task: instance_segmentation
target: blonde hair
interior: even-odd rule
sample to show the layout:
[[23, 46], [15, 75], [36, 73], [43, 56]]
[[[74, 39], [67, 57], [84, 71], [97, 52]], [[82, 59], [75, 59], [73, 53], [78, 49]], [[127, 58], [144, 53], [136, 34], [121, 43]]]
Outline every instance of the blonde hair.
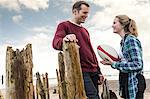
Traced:
[[125, 32], [129, 34], [131, 34], [137, 37], [138, 35], [136, 24], [134, 20], [129, 18], [127, 15], [119, 15], [115, 17], [119, 19], [119, 21], [123, 27]]

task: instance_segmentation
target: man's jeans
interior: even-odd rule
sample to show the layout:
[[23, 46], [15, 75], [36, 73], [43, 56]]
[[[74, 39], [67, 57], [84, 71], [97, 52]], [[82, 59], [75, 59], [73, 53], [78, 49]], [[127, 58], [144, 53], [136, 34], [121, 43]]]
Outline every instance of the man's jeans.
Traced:
[[88, 98], [89, 99], [100, 99], [98, 92], [98, 81], [99, 77], [97, 72], [93, 73], [94, 72], [83, 72], [84, 85], [85, 89], [86, 95]]

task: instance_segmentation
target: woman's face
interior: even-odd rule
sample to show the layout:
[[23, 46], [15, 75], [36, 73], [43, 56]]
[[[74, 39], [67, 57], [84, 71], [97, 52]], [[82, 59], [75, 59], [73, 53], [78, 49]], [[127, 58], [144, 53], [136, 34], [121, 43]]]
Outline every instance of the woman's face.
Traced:
[[114, 34], [115, 33], [120, 34], [123, 28], [123, 27], [119, 21], [119, 19], [117, 18], [115, 18], [112, 26]]

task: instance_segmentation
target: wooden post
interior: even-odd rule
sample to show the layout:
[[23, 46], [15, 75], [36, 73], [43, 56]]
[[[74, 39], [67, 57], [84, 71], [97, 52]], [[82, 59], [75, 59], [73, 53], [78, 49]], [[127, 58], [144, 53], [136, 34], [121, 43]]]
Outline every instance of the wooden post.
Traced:
[[2, 86], [4, 82], [4, 78], [2, 74], [2, 80], [1, 78], [2, 82]]
[[65, 75], [65, 68], [64, 61], [64, 57], [62, 52], [59, 52], [58, 54], [59, 68], [59, 81], [60, 79], [59, 83], [59, 87], [60, 95], [61, 99], [67, 99], [67, 92], [66, 88]]
[[45, 80], [46, 86], [45, 84], [46, 88], [46, 99], [50, 99], [49, 88], [49, 87], [48, 74], [49, 73], [45, 73]]
[[21, 52], [22, 58], [23, 56], [24, 69], [23, 73], [25, 78], [25, 82], [24, 80], [25, 86], [24, 85], [25, 90], [25, 94], [26, 98], [24, 99], [34, 99], [35, 95], [34, 93], [33, 78], [32, 70], [33, 66], [32, 57], [33, 59], [32, 54], [32, 45], [31, 44], [27, 44], [26, 49], [23, 49]]
[[3, 95], [0, 89], [0, 99], [4, 99]]
[[60, 78], [60, 74], [56, 68], [56, 72], [58, 84], [58, 89], [59, 99], [63, 99], [61, 97], [60, 88], [61, 90], [60, 85], [61, 83]]
[[47, 72], [44, 76], [44, 74], [42, 75], [43, 81], [43, 87], [46, 98], [44, 99], [49, 99], [49, 91], [48, 78], [48, 74]]
[[43, 86], [42, 81], [41, 81], [39, 72], [37, 72], [36, 75], [37, 80], [36, 81], [37, 95], [37, 99], [46, 99], [46, 98]]
[[46, 96], [46, 83], [44, 74], [42, 74], [42, 82], [44, 83], [42, 83], [45, 96], [45, 99], [47, 99]]
[[34, 96], [33, 91], [33, 87], [32, 70], [33, 66], [32, 59], [32, 51], [31, 44], [28, 44], [25, 50], [19, 51], [19, 49], [18, 48], [15, 52], [12, 48], [13, 47], [7, 47], [6, 56], [6, 90], [6, 99], [33, 99]]
[[13, 67], [15, 67], [11, 65], [15, 62], [13, 62], [15, 52], [13, 51], [12, 47], [7, 47], [6, 56], [6, 99], [11, 99], [12, 96], [12, 99], [16, 99], [15, 92], [15, 86], [14, 79], [15, 81], [13, 70], [14, 70]]
[[33, 99], [37, 99], [35, 97], [35, 87], [33, 85]]
[[72, 42], [63, 42], [63, 49], [65, 68], [65, 77], [67, 92], [68, 99], [85, 99], [87, 98], [85, 92], [83, 81], [83, 78], [80, 64], [79, 49], [78, 45], [76, 43]]
[[36, 99], [40, 99], [38, 89], [37, 79], [36, 81]]

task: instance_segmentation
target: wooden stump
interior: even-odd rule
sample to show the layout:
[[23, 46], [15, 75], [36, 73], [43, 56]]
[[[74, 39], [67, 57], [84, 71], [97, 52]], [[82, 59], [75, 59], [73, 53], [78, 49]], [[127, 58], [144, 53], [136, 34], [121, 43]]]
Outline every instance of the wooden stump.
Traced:
[[33, 99], [34, 97], [33, 87], [32, 70], [33, 66], [32, 59], [32, 49], [31, 44], [28, 44], [26, 47], [26, 49], [24, 49], [21, 51], [20, 52], [18, 48], [15, 52], [12, 48], [13, 47], [7, 47], [6, 56], [6, 90], [6, 99]]
[[3, 95], [0, 89], [0, 99], [4, 99]]
[[43, 84], [40, 78], [40, 75], [38, 71], [36, 74], [37, 81], [36, 79], [36, 90], [37, 96], [36, 94], [37, 98], [35, 99], [46, 99], [46, 97]]
[[45, 84], [46, 90], [45, 88], [46, 94], [46, 99], [50, 99], [49, 88], [49, 87], [48, 74], [47, 72], [45, 75]]
[[63, 49], [65, 68], [65, 77], [67, 92], [67, 98], [70, 99], [86, 99], [86, 96], [83, 82], [83, 78], [80, 64], [79, 49], [78, 45], [76, 43], [72, 42], [63, 42]]
[[65, 68], [64, 61], [64, 57], [62, 52], [59, 52], [58, 55], [59, 69], [59, 73], [56, 75], [60, 76], [57, 78], [59, 79], [58, 82], [59, 89], [60, 99], [67, 99], [67, 92], [66, 87], [65, 74]]
[[[56, 68], [57, 81], [58, 83], [58, 89], [59, 99], [63, 99], [61, 98], [61, 94], [62, 94], [60, 90], [61, 90], [60, 85], [61, 83], [60, 78], [60, 74]], [[54, 91], [55, 89], [54, 93], [58, 92], [57, 91], [55, 88]]]

